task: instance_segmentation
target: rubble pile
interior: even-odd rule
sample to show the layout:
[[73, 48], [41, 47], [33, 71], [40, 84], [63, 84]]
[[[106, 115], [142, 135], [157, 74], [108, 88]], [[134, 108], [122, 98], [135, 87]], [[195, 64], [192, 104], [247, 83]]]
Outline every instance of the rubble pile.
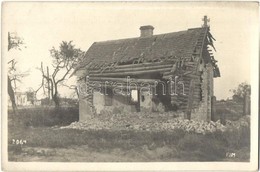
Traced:
[[176, 114], [168, 113], [160, 113], [162, 114], [154, 113], [146, 113], [141, 115], [138, 113], [131, 114], [120, 114], [102, 115], [96, 116], [96, 117], [83, 122], [74, 122], [67, 126], [61, 127], [61, 129], [70, 128], [70, 129], [89, 130], [133, 130], [156, 131], [171, 131], [177, 129], [181, 129], [187, 132], [192, 132], [199, 133], [203, 134], [210, 133], [217, 131], [224, 131], [231, 128], [232, 129], [250, 125], [250, 117], [246, 116], [237, 121], [227, 121], [225, 126], [221, 124], [219, 120], [215, 122], [211, 121], [211, 122], [191, 120], [184, 119], [181, 117], [176, 117]]
[[250, 125], [250, 117], [251, 116], [247, 115], [240, 118], [240, 119], [236, 121], [232, 121], [228, 120], [226, 122], [226, 126], [230, 129], [237, 129], [243, 127], [249, 127]]
[[170, 120], [169, 123], [163, 124], [164, 130], [168, 130], [171, 125], [171, 129], [181, 129], [187, 132], [192, 132], [205, 134], [207, 133], [211, 133], [217, 131], [217, 130], [224, 131], [226, 130], [226, 127], [220, 123], [220, 121], [215, 122], [211, 121], [212, 122], [198, 121], [193, 120], [181, 119], [177, 118], [177, 119]]

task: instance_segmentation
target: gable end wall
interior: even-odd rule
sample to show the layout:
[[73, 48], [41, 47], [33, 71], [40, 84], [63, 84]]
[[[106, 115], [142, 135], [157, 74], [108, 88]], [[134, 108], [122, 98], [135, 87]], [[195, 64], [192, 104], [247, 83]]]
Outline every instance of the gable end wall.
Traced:
[[202, 81], [201, 85], [202, 93], [202, 100], [197, 108], [192, 111], [191, 119], [202, 120], [206, 121], [210, 121], [211, 119], [211, 110], [212, 112], [211, 105], [212, 104], [211, 100], [214, 95], [213, 86], [213, 67], [209, 62], [203, 70], [202, 75]]

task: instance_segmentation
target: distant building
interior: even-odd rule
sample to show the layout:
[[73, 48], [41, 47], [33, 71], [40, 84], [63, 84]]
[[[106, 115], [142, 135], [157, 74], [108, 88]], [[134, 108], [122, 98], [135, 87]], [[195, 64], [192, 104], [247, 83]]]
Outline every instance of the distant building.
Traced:
[[[39, 105], [41, 104], [40, 101], [37, 101], [36, 97], [34, 92], [15, 92], [15, 97], [16, 105], [19, 106], [24, 106]], [[9, 98], [8, 102], [8, 106], [11, 106], [11, 102]]]

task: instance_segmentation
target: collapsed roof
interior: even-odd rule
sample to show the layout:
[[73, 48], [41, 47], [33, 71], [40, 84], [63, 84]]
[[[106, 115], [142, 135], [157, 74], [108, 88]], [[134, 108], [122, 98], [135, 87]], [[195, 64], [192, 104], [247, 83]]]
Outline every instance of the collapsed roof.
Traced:
[[117, 66], [133, 64], [142, 64], [153, 62], [168, 62], [175, 63], [179, 61], [192, 61], [195, 57], [199, 56], [203, 59], [205, 63], [212, 63], [214, 67], [214, 77], [219, 77], [220, 73], [217, 65], [213, 55], [211, 52], [212, 47], [215, 50], [213, 43], [214, 38], [211, 35], [209, 27], [203, 27], [197, 28], [190, 29], [183, 31], [161, 34], [157, 35], [149, 35], [133, 38], [124, 39], [107, 41], [99, 42], [94, 42], [85, 54], [83, 58], [76, 68], [75, 71], [84, 69], [82, 70], [100, 69], [101, 74], [105, 70], [113, 70]]

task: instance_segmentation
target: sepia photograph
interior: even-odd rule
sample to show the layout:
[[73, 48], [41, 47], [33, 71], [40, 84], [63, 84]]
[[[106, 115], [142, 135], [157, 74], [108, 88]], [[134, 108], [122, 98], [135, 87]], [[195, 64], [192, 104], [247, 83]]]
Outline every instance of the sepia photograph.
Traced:
[[259, 3], [249, 2], [2, 2], [2, 66], [1, 70], [2, 82], [2, 171], [30, 171], [57, 171], [168, 170], [234, 170], [253, 171], [258, 169], [258, 113], [259, 17]]

